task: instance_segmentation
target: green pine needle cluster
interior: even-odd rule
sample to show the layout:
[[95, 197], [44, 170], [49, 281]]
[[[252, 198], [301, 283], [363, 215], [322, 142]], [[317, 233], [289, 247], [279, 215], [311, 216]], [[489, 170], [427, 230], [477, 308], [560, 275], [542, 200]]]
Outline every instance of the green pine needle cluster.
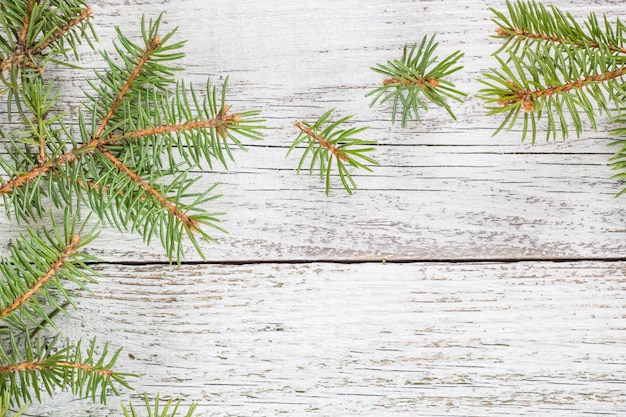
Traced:
[[389, 61], [385, 64], [377, 64], [372, 70], [386, 77], [381, 86], [367, 93], [366, 96], [373, 96], [371, 104], [391, 102], [392, 122], [394, 124], [400, 113], [402, 127], [406, 126], [409, 120], [421, 121], [419, 110], [427, 111], [429, 102], [446, 110], [452, 118], [456, 118], [448, 102], [450, 99], [461, 103], [466, 94], [456, 89], [454, 84], [445, 78], [463, 68], [458, 61], [465, 55], [458, 50], [439, 62], [438, 57], [434, 55], [439, 44], [435, 40], [435, 34], [430, 37], [424, 36], [421, 42], [413, 44], [410, 48], [404, 47], [402, 58]]
[[331, 117], [334, 108], [325, 113], [312, 124], [305, 122], [297, 121], [293, 124], [300, 131], [288, 151], [287, 156], [300, 145], [304, 145], [304, 150], [297, 168], [298, 174], [308, 161], [308, 166], [310, 176], [316, 170], [324, 181], [326, 196], [331, 190], [331, 177], [335, 167], [341, 182], [346, 191], [351, 195], [357, 186], [348, 167], [364, 169], [371, 172], [372, 170], [367, 164], [378, 165], [377, 161], [367, 154], [375, 150], [376, 141], [360, 139], [358, 136], [368, 128], [366, 127], [356, 128], [352, 127], [346, 128], [341, 128], [352, 116], [343, 117], [333, 121]]
[[53, 324], [52, 315], [59, 311], [64, 311], [66, 306], [73, 303], [72, 293], [67, 290], [68, 283], [73, 283], [76, 289], [87, 290], [88, 284], [95, 282], [96, 273], [89, 265], [96, 260], [81, 249], [96, 238], [97, 234], [92, 231], [77, 229], [75, 220], [68, 209], [62, 226], [58, 225], [53, 216], [51, 230], [43, 229], [29, 229], [27, 233], [17, 238], [10, 248], [10, 256], [0, 260], [0, 273], [4, 278], [0, 283], [0, 319], [5, 327], [0, 327], [0, 332], [9, 333], [16, 332], [27, 332], [33, 329], [42, 329]]
[[626, 73], [626, 52], [623, 23], [618, 19], [616, 23], [611, 23], [606, 17], [600, 21], [592, 12], [581, 26], [571, 14], [563, 12], [555, 6], [549, 8], [534, 0], [521, 0], [516, 2], [507, 1], [507, 14], [491, 9], [495, 16], [493, 20], [497, 26], [496, 37], [504, 40], [504, 44], [494, 55], [500, 67], [489, 70], [481, 81], [485, 86], [480, 92], [480, 97], [485, 100], [490, 115], [504, 115], [503, 119], [496, 133], [503, 129], [510, 130], [522, 121], [522, 140], [529, 135], [534, 142], [540, 130], [545, 131], [546, 139], [555, 139], [559, 133], [565, 139], [573, 129], [579, 137], [583, 130], [583, 116], [595, 128], [598, 109], [612, 117], [617, 103], [623, 100], [623, 77]]
[[[610, 158], [609, 163], [610, 166], [616, 173], [611, 177], [618, 180], [621, 184], [626, 184], [626, 104], [622, 104], [620, 111], [620, 115], [615, 119], [615, 123], [621, 127], [613, 128], [610, 133], [615, 136], [621, 137], [623, 138], [612, 141], [609, 145], [615, 150], [614, 155]], [[622, 190], [617, 193], [617, 197], [626, 193], [626, 185]]]
[[119, 395], [119, 387], [130, 388], [126, 378], [134, 375], [112, 371], [121, 349], [109, 354], [107, 343], [101, 348], [102, 352], [98, 353], [96, 339], [91, 340], [87, 349], [83, 349], [80, 341], [76, 345], [68, 344], [58, 347], [58, 336], [48, 340], [41, 338], [32, 340], [27, 333], [18, 338], [11, 335], [8, 347], [0, 345], [0, 360], [3, 364], [0, 368], [0, 392], [6, 394], [11, 406], [20, 407], [30, 404], [35, 400], [41, 402], [44, 394], [51, 396], [58, 390], [70, 389], [73, 394], [81, 398], [89, 398], [104, 404], [111, 392]]
[[14, 104], [20, 108], [21, 99], [19, 97], [23, 79], [37, 78], [44, 70], [47, 64], [52, 63], [70, 67], [74, 66], [68, 59], [68, 53], [74, 53], [74, 57], [78, 58], [76, 46], [84, 42], [93, 47], [92, 40], [97, 39], [89, 18], [93, 15], [91, 9], [83, 0], [49, 0], [45, 1], [5, 0], [0, 3], [0, 25], [4, 36], [0, 36], [0, 82], [7, 87], [9, 105]]
[[[495, 37], [504, 40], [503, 44], [494, 54], [499, 66], [490, 70], [481, 81], [485, 87], [478, 94], [485, 102], [490, 115], [502, 115], [503, 119], [496, 132], [513, 129], [521, 123], [522, 140], [529, 136], [534, 143], [540, 131], [545, 131], [546, 140], [555, 139], [559, 136], [565, 139], [572, 130], [580, 137], [586, 122], [596, 130], [598, 113], [604, 113], [612, 121], [620, 125], [626, 124], [626, 98], [624, 90], [624, 77], [626, 73], [626, 25], [619, 19], [612, 23], [606, 16], [599, 18], [592, 12], [581, 24], [571, 14], [563, 12], [555, 6], [547, 7], [535, 0], [507, 1], [507, 13], [491, 9], [495, 16], [493, 20], [497, 27]], [[610, 161], [611, 167], [617, 172], [614, 177], [622, 181], [626, 180], [626, 140], [620, 139], [611, 144], [618, 149]], [[611, 132], [619, 136], [626, 136], [626, 129], [618, 127]], [[625, 193], [626, 188], [617, 194]]]

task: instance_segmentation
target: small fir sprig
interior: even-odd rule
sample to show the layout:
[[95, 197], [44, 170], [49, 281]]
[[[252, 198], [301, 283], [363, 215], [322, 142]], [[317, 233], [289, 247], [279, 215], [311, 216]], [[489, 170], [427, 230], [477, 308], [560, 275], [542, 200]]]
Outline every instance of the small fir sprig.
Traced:
[[495, 54], [508, 49], [516, 54], [529, 47], [539, 47], [544, 43], [568, 45], [579, 48], [603, 49], [608, 53], [613, 54], [617, 60], [625, 60], [626, 49], [624, 45], [625, 26], [618, 17], [613, 25], [605, 15], [601, 20], [592, 12], [581, 26], [570, 13], [565, 13], [555, 6], [547, 7], [542, 3], [534, 0], [520, 0], [516, 1], [506, 0], [508, 14], [492, 8], [489, 9], [495, 16], [492, 20], [496, 25], [496, 38], [503, 40], [503, 44]]
[[435, 34], [429, 38], [425, 35], [420, 44], [415, 43], [410, 48], [404, 47], [402, 58], [389, 61], [385, 64], [377, 64], [372, 70], [385, 76], [381, 86], [367, 93], [366, 97], [373, 96], [370, 107], [378, 102], [382, 104], [391, 101], [392, 122], [394, 124], [400, 112], [401, 126], [405, 127], [409, 120], [421, 121], [419, 111], [428, 111], [428, 103], [444, 108], [452, 118], [456, 119], [447, 99], [461, 102], [466, 94], [456, 89], [453, 83], [444, 78], [463, 68], [458, 62], [465, 55], [458, 50], [440, 61], [434, 55], [439, 44], [435, 42]]
[[99, 354], [96, 350], [97, 344], [95, 338], [90, 342], [87, 349], [83, 349], [80, 342], [75, 345], [58, 346], [58, 336], [48, 340], [40, 338], [33, 340], [26, 334], [19, 340], [11, 334], [8, 347], [4, 341], [0, 346], [0, 392], [7, 393], [12, 406], [23, 406], [32, 403], [35, 399], [41, 403], [42, 394], [53, 395], [55, 390], [69, 390], [79, 398], [90, 398], [105, 404], [107, 397], [111, 392], [119, 395], [119, 387], [130, 388], [126, 379], [137, 375], [114, 372], [113, 368], [121, 350], [117, 350], [111, 354], [106, 343]]
[[77, 57], [77, 46], [84, 42], [92, 46], [92, 39], [97, 39], [90, 20], [93, 10], [82, 0], [51, 0], [44, 2], [37, 0], [22, 0], [18, 1], [0, 1], [0, 26], [3, 32], [0, 36], [0, 80], [8, 89], [9, 94], [8, 101], [20, 107], [19, 95], [23, 77], [30, 77], [40, 75], [48, 62], [53, 62], [60, 65], [72, 66], [67, 59], [69, 51]]
[[[148, 417], [193, 417], [195, 414], [196, 404], [191, 404], [184, 415], [179, 413], [180, 400], [168, 400], [162, 406], [158, 394], [152, 403], [151, 403], [147, 395], [144, 393], [144, 406]], [[131, 402], [128, 408], [122, 403], [122, 409], [124, 417], [139, 417], [144, 414], [138, 414]], [[180, 410], [182, 414], [185, 411]]]
[[330, 192], [333, 167], [336, 167], [337, 173], [345, 190], [351, 195], [357, 187], [348, 167], [361, 168], [371, 172], [372, 168], [365, 164], [378, 165], [377, 161], [367, 154], [375, 150], [376, 141], [360, 139], [356, 136], [368, 129], [367, 127], [356, 128], [352, 127], [344, 129], [339, 128], [353, 116], [348, 116], [332, 121], [331, 116], [334, 108], [325, 113], [313, 124], [297, 121], [293, 124], [298, 130], [298, 134], [288, 151], [287, 156], [300, 145], [306, 145], [297, 168], [298, 174], [310, 157], [308, 174], [312, 175], [316, 168], [319, 172], [320, 178], [324, 179], [326, 196]]
[[601, 21], [592, 13], [581, 26], [571, 14], [563, 12], [554, 6], [547, 8], [539, 2], [532, 0], [507, 1], [508, 15], [492, 9], [497, 27], [495, 36], [506, 41], [495, 54], [500, 68], [490, 70], [481, 81], [485, 86], [479, 93], [491, 115], [505, 115], [496, 133], [504, 129], [510, 130], [522, 119], [522, 140], [530, 134], [533, 143], [538, 134], [540, 121], [544, 122], [547, 139], [556, 139], [558, 132], [565, 139], [573, 127], [578, 137], [583, 131], [583, 114], [592, 126], [596, 127], [597, 108], [612, 117], [614, 108], [624, 99], [623, 78], [626, 73], [626, 40], [624, 36], [624, 26], [620, 20], [612, 25], [606, 17]]
[[97, 232], [83, 230], [85, 225], [78, 227], [75, 218], [71, 217], [70, 211], [66, 210], [63, 226], [58, 225], [56, 220], [52, 217], [52, 231], [31, 229], [26, 234], [15, 239], [10, 248], [10, 256], [0, 260], [0, 273], [4, 278], [0, 283], [0, 321], [13, 330], [25, 332], [33, 328], [39, 329], [53, 325], [52, 315], [59, 311], [64, 312], [67, 305], [73, 304], [72, 295], [66, 288], [67, 282], [71, 282], [79, 289], [86, 290], [88, 284], [96, 282], [94, 278], [97, 274], [89, 265], [97, 260], [81, 249], [96, 238]]

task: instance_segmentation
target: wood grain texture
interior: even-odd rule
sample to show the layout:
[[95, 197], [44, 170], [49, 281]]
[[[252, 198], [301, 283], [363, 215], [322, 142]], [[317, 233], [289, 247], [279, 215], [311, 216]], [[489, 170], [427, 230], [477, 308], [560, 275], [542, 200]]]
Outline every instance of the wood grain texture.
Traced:
[[[581, 139], [558, 143], [521, 144], [519, 130], [491, 138], [499, 120], [485, 117], [480, 101], [470, 95], [465, 103], [452, 105], [459, 119], [455, 122], [437, 108], [428, 112], [422, 125], [413, 123], [406, 129], [391, 125], [389, 107], [371, 107], [364, 95], [382, 81], [369, 67], [399, 56], [403, 44], [421, 39], [424, 34], [438, 33], [441, 56], [458, 49], [465, 51], [465, 69], [452, 78], [462, 90], [474, 94], [479, 87], [478, 76], [496, 62], [488, 56], [496, 47], [488, 6], [503, 7], [501, 2], [473, 1], [462, 5], [447, 1], [339, 1], [291, 2], [275, 0], [261, 3], [252, 1], [178, 2], [95, 2], [94, 9], [102, 48], [110, 48], [116, 24], [135, 37], [141, 13], [154, 17], [164, 9], [164, 32], [179, 25], [178, 38], [188, 40], [182, 78], [199, 85], [230, 75], [232, 109], [262, 109], [267, 125], [264, 142], [248, 144], [248, 153], [237, 152], [230, 171], [202, 172], [199, 187], [208, 187], [219, 181], [221, 197], [214, 210], [226, 212], [222, 222], [229, 235], [215, 235], [223, 245], [203, 245], [209, 261], [380, 259], [574, 259], [623, 258], [625, 217], [621, 201], [613, 197], [621, 188], [610, 176], [607, 124], [601, 121], [597, 134], [588, 129]], [[338, 115], [354, 114], [354, 126], [371, 126], [367, 137], [379, 141], [376, 156], [382, 164], [371, 173], [356, 172], [357, 196], [349, 197], [336, 183], [330, 197], [325, 198], [320, 178], [294, 175], [299, 154], [284, 158], [288, 147], [295, 136], [294, 120], [313, 120], [333, 106]], [[138, 237], [124, 236], [124, 245], [119, 245], [120, 234], [105, 230], [94, 249], [96, 254], [112, 262], [117, 259], [164, 260], [158, 247], [146, 248]], [[89, 72], [65, 71], [58, 72], [69, 119], [75, 118]], [[603, 1], [594, 3], [593, 11], [619, 17], [626, 9], [623, 4]], [[589, 12], [588, 2], [571, 2], [567, 9], [580, 18]], [[85, 66], [99, 68], [103, 64], [97, 53], [85, 53]], [[15, 233], [15, 224], [1, 218], [0, 231], [3, 237]], [[199, 260], [191, 248], [187, 260]]]
[[[95, 337], [125, 348], [119, 368], [140, 374], [136, 393], [123, 392], [124, 401], [145, 391], [199, 402], [201, 416], [443, 416], [515, 416], [626, 415], [626, 315], [624, 263], [626, 248], [624, 199], [614, 199], [621, 186], [610, 178], [607, 120], [600, 121], [597, 133], [587, 129], [581, 139], [554, 143], [521, 144], [519, 130], [491, 137], [500, 120], [485, 117], [481, 102], [475, 98], [480, 74], [496, 63], [488, 56], [497, 48], [488, 7], [504, 8], [504, 1], [312, 0], [228, 0], [142, 1], [98, 0], [93, 2], [100, 49], [111, 49], [115, 24], [136, 37], [141, 14], [154, 18], [163, 10], [166, 30], [179, 26], [177, 38], [188, 39], [181, 77], [201, 87], [209, 77], [219, 83], [228, 75], [232, 110], [261, 109], [267, 125], [264, 142], [246, 143], [248, 152], [237, 152], [229, 170], [199, 171], [199, 188], [219, 182], [220, 198], [212, 209], [227, 212], [222, 221], [229, 234], [218, 236], [221, 245], [202, 244], [210, 264], [201, 263], [191, 247], [181, 268], [166, 265], [159, 246], [145, 246], [140, 238], [105, 228], [88, 250], [106, 261], [96, 267], [103, 275], [93, 294], [77, 294], [78, 309], [59, 323], [59, 331], [71, 339]], [[453, 104], [457, 122], [436, 108], [426, 113], [423, 125], [391, 126], [388, 106], [371, 107], [364, 95], [382, 81], [369, 67], [399, 57], [403, 45], [437, 32], [441, 57], [460, 48], [465, 68], [451, 80], [470, 95], [463, 104]], [[358, 192], [350, 197], [336, 185], [326, 198], [320, 178], [294, 175], [299, 156], [284, 157], [295, 135], [294, 120], [313, 120], [333, 106], [338, 115], [354, 114], [354, 126], [370, 126], [366, 136], [379, 142], [376, 156], [382, 164], [371, 173], [356, 173]], [[31, 411], [31, 415], [119, 416], [116, 399], [106, 408], [60, 396]], [[61, 103], [71, 119], [76, 117], [90, 71], [49, 70], [62, 86]], [[617, 0], [573, 1], [559, 6], [581, 19], [591, 11], [613, 17], [626, 15], [626, 3]], [[23, 227], [0, 215], [0, 256]], [[89, 68], [102, 68], [99, 54], [85, 50], [83, 64]]]
[[[112, 341], [114, 347], [125, 346], [118, 366], [142, 376], [134, 384], [140, 392], [160, 392], [199, 403], [202, 416], [266, 416], [289, 415], [332, 416], [374, 416], [595, 415], [621, 416], [626, 412], [626, 327], [626, 280], [622, 262], [524, 262], [516, 263], [305, 264], [295, 265], [191, 265], [172, 270], [153, 265], [134, 266], [100, 265], [102, 276], [92, 295], [80, 295], [77, 311], [59, 329], [70, 338], [98, 336]], [[52, 407], [43, 415], [61, 415]], [[59, 409], [67, 412], [66, 402]]]

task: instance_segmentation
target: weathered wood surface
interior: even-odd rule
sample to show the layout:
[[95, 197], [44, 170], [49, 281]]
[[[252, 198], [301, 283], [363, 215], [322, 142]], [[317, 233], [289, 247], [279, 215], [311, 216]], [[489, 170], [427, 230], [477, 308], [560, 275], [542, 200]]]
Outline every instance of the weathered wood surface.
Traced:
[[[498, 2], [473, 1], [464, 6], [448, 2], [357, 2], [353, 1], [289, 2], [190, 1], [147, 5], [97, 1], [94, 6], [102, 49], [110, 47], [114, 23], [135, 34], [142, 12], [154, 17], [159, 10], [166, 10], [165, 28], [181, 25], [177, 36], [188, 40], [185, 79], [201, 86], [210, 75], [215, 79], [230, 75], [232, 109], [262, 109], [268, 125], [265, 142], [249, 144], [249, 152], [238, 152], [229, 172], [205, 172], [199, 184], [200, 188], [222, 183], [217, 192], [224, 194], [214, 209], [228, 213], [223, 220], [229, 235], [218, 235], [222, 245], [204, 245], [208, 258], [215, 261], [293, 260], [466, 259], [570, 259], [623, 258], [624, 252], [622, 200], [612, 198], [620, 189], [607, 166], [610, 150], [606, 124], [600, 125], [598, 133], [587, 131], [582, 139], [559, 143], [520, 144], [519, 132], [490, 137], [500, 120], [485, 117], [479, 100], [470, 95], [464, 104], [455, 104], [456, 122], [437, 109], [425, 115], [423, 125], [412, 124], [406, 129], [391, 125], [389, 107], [370, 107], [364, 95], [381, 81], [368, 67], [399, 56], [403, 44], [421, 39], [424, 34], [439, 33], [441, 55], [460, 49], [465, 52], [464, 69], [454, 80], [462, 90], [475, 94], [480, 74], [495, 63], [488, 55], [496, 49], [488, 6], [503, 6]], [[296, 133], [293, 120], [313, 120], [332, 106], [342, 115], [354, 114], [355, 126], [372, 126], [366, 135], [379, 142], [377, 157], [382, 164], [372, 173], [355, 173], [360, 190], [352, 198], [338, 187], [326, 199], [320, 178], [294, 175], [299, 155], [284, 156]], [[164, 260], [158, 248], [146, 248], [139, 238], [124, 237], [125, 245], [119, 245], [120, 234], [115, 231], [104, 232], [94, 250], [104, 259]], [[68, 110], [75, 117], [88, 72], [64, 72], [59, 73]], [[616, 2], [594, 3], [594, 12], [619, 16], [626, 8]], [[573, 2], [567, 9], [579, 17], [588, 14], [588, 2]], [[1, 220], [0, 233], [7, 237], [16, 231], [13, 223]], [[103, 65], [95, 53], [85, 55], [85, 64], [93, 68]], [[191, 250], [187, 259], [199, 259]]]
[[[147, 247], [137, 238], [105, 230], [89, 251], [107, 261], [97, 268], [104, 274], [92, 295], [80, 294], [78, 310], [59, 327], [70, 338], [97, 336], [125, 349], [120, 368], [141, 374], [137, 389], [198, 402], [202, 416], [271, 416], [280, 415], [347, 416], [622, 415], [626, 414], [626, 314], [624, 264], [626, 246], [624, 200], [613, 197], [620, 189], [606, 165], [610, 153], [606, 122], [579, 140], [555, 143], [519, 144], [519, 131], [490, 137], [499, 120], [484, 117], [480, 101], [470, 95], [465, 103], [455, 105], [456, 123], [436, 109], [426, 114], [423, 125], [390, 126], [388, 107], [371, 107], [364, 94], [381, 81], [368, 67], [399, 56], [402, 45], [437, 32], [442, 55], [463, 49], [465, 68], [454, 80], [461, 89], [474, 94], [479, 87], [476, 78], [495, 62], [488, 56], [496, 47], [488, 7], [504, 7], [501, 1], [322, 0], [318, 1], [93, 1], [101, 48], [109, 48], [115, 24], [134, 34], [142, 13], [153, 17], [165, 10], [165, 27], [180, 26], [178, 37], [187, 39], [184, 78], [201, 86], [209, 75], [216, 81], [230, 74], [232, 109], [260, 108], [267, 122], [266, 139], [237, 154], [230, 171], [202, 172], [201, 187], [221, 182], [215, 210], [228, 212], [223, 222], [230, 235], [219, 236], [221, 245], [204, 245], [207, 258], [216, 264], [193, 264], [200, 259], [191, 250], [180, 270], [160, 263], [164, 259], [158, 247]], [[335, 187], [326, 199], [319, 179], [293, 173], [299, 156], [284, 158], [298, 120], [312, 120], [333, 106], [342, 115], [354, 114], [354, 125], [371, 127], [367, 136], [380, 142], [377, 156], [382, 166], [354, 176], [360, 188], [353, 197]], [[61, 397], [32, 412], [44, 415], [117, 415], [115, 401], [109, 409]], [[591, 12], [624, 17], [626, 4], [612, 0], [577, 1], [559, 5], [581, 18]], [[66, 109], [75, 116], [88, 73], [59, 72]], [[0, 217], [0, 254], [21, 228]], [[95, 68], [102, 65], [97, 55], [86, 51], [84, 65]], [[382, 259], [406, 262], [381, 264]]]
[[626, 280], [622, 262], [522, 262], [518, 263], [482, 263], [338, 264], [190, 265], [174, 270], [155, 265], [131, 266], [103, 265], [98, 269], [105, 275], [92, 295], [81, 297], [78, 309], [61, 330], [71, 338], [98, 336], [126, 347], [119, 366], [143, 376], [135, 385], [148, 392], [159, 391], [201, 403], [201, 415], [271, 416], [284, 415], [336, 416], [357, 415], [365, 416], [604, 415], [618, 416], [626, 414], [626, 325]]

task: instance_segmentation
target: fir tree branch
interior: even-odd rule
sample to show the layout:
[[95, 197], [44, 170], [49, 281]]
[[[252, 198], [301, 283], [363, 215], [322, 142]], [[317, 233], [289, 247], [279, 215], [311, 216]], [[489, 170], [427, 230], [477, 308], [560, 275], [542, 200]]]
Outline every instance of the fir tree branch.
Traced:
[[25, 303], [34, 295], [69, 261], [69, 259], [79, 247], [80, 239], [79, 235], [73, 235], [71, 241], [60, 253], [57, 261], [53, 263], [47, 271], [41, 276], [37, 280], [31, 288], [19, 297], [10, 305], [1, 310], [0, 311], [0, 320], [4, 320], [7, 315], [8, 315]]
[[147, 137], [172, 133], [183, 133], [187, 131], [206, 129], [215, 129], [220, 137], [224, 137], [228, 135], [229, 129], [239, 124], [243, 119], [242, 115], [236, 114], [220, 115], [208, 120], [197, 120], [175, 125], [165, 125], [157, 127], [130, 132], [113, 134], [103, 137], [94, 139], [60, 155], [55, 158], [44, 163], [33, 167], [29, 172], [24, 173], [17, 177], [12, 178], [5, 182], [0, 187], [0, 196], [7, 194], [20, 187], [65, 165], [76, 161], [80, 158], [88, 156], [94, 152], [99, 148], [117, 144], [122, 141], [139, 139]]
[[28, 172], [16, 177], [14, 177], [3, 183], [0, 187], [0, 196], [13, 192], [17, 188], [22, 187], [28, 183], [33, 181], [42, 176], [47, 174], [64, 165], [77, 160], [81, 153], [87, 152], [91, 153], [95, 148], [88, 146], [90, 144], [85, 144], [85, 145], [61, 155], [52, 160], [50, 160], [43, 164], [35, 166]]
[[58, 309], [63, 312], [67, 303], [72, 303], [70, 294], [64, 289], [62, 281], [71, 281], [80, 288], [86, 289], [86, 283], [93, 282], [96, 274], [86, 263], [95, 259], [77, 250], [95, 238], [93, 233], [83, 231], [83, 227], [77, 228], [76, 221], [67, 209], [62, 226], [53, 217], [52, 224], [53, 232], [30, 230], [28, 236], [20, 236], [11, 247], [11, 256], [0, 261], [0, 299], [0, 320], [19, 331], [25, 331], [33, 326], [37, 329], [52, 323], [51, 319]]
[[130, 178], [130, 180], [137, 184], [150, 196], [156, 199], [160, 205], [164, 208], [184, 226], [189, 232], [194, 232], [199, 230], [198, 222], [191, 218], [185, 213], [184, 213], [171, 201], [166, 198], [151, 186], [149, 182], [143, 179], [134, 172], [127, 166], [105, 149], [99, 148], [100, 152], [121, 172]]
[[223, 138], [227, 136], [229, 128], [243, 120], [242, 116], [238, 114], [223, 115], [221, 114], [214, 118], [206, 120], [199, 120], [173, 125], [166, 125], [135, 131], [128, 132], [124, 133], [112, 134], [107, 137], [92, 142], [86, 145], [89, 147], [95, 146], [96, 147], [112, 145], [124, 140], [130, 140], [143, 138], [151, 136], [175, 133], [182, 133], [187, 131], [205, 129], [215, 129], [218, 135]]
[[69, 389], [76, 395], [105, 403], [109, 391], [119, 395], [118, 387], [130, 388], [126, 379], [137, 375], [117, 372], [113, 370], [121, 349], [109, 355], [108, 344], [105, 344], [100, 354], [96, 354], [96, 339], [91, 340], [87, 349], [84, 352], [79, 341], [76, 345], [69, 345], [58, 349], [58, 335], [44, 344], [40, 338], [34, 341], [27, 334], [22, 346], [11, 334], [10, 341], [10, 350], [0, 345], [0, 360], [3, 364], [0, 368], [0, 391], [9, 393], [12, 405], [20, 406], [31, 402], [33, 396], [41, 403], [43, 392], [52, 397], [56, 389]]
[[446, 80], [447, 76], [463, 68], [458, 63], [464, 54], [457, 51], [440, 61], [434, 55], [438, 46], [433, 35], [430, 39], [425, 35], [421, 42], [413, 44], [410, 48], [404, 47], [402, 58], [389, 61], [385, 64], [380, 64], [370, 69], [385, 76], [381, 86], [367, 93], [366, 97], [374, 95], [370, 107], [380, 101], [381, 104], [388, 101], [392, 101], [392, 123], [396, 123], [397, 113], [401, 112], [402, 127], [406, 127], [407, 121], [413, 119], [420, 122], [419, 110], [428, 110], [427, 101], [445, 109], [451, 117], [456, 118], [446, 99], [451, 99], [460, 102], [466, 94], [454, 88], [454, 84]]
[[300, 132], [287, 152], [287, 156], [301, 144], [307, 145], [298, 164], [297, 172], [299, 173], [307, 158], [311, 157], [309, 172], [311, 176], [315, 168], [318, 167], [320, 177], [325, 179], [325, 194], [329, 195], [331, 185], [330, 180], [334, 161], [341, 181], [346, 191], [351, 195], [356, 188], [356, 184], [346, 165], [356, 168], [361, 168], [371, 172], [371, 168], [364, 163], [378, 165], [377, 161], [366, 154], [373, 151], [376, 142], [356, 138], [368, 127], [340, 129], [339, 126], [349, 120], [351, 116], [344, 117], [335, 121], [330, 120], [333, 108], [319, 118], [315, 123], [311, 124], [305, 122], [297, 121], [293, 124]]
[[342, 161], [346, 162], [350, 159], [337, 147], [330, 143], [322, 137], [314, 132], [310, 127], [306, 126], [300, 121], [294, 122], [294, 126], [310, 138], [319, 143], [322, 148], [329, 150], [332, 155], [338, 159]]
[[64, 37], [68, 33], [88, 19], [93, 16], [92, 8], [88, 7], [81, 11], [75, 18], [71, 19], [64, 25], [57, 30], [53, 34], [40, 44], [37, 48], [32, 50], [31, 54], [35, 54], [36, 55], [41, 53], [47, 48]]
[[90, 7], [86, 7], [78, 12], [75, 17], [71, 18], [63, 25], [43, 39], [27, 39], [32, 25], [32, 17], [35, 6], [39, 6], [39, 1], [35, 0], [29, 0], [23, 18], [23, 22], [15, 43], [13, 53], [0, 60], [0, 73], [7, 71], [14, 67], [22, 67], [32, 69], [36, 69], [40, 72], [43, 72], [43, 67], [35, 63], [32, 58], [40, 56], [49, 48], [63, 38], [70, 32], [76, 28], [93, 15]]
[[557, 94], [562, 94], [574, 89], [580, 89], [594, 83], [599, 83], [619, 78], [626, 75], [626, 65], [611, 71], [605, 71], [604, 73], [589, 75], [582, 79], [566, 82], [560, 85], [533, 90], [526, 90], [517, 85], [514, 81], [509, 81], [512, 88], [512, 94], [499, 101], [501, 105], [506, 107], [511, 106], [520, 105], [523, 111], [531, 113], [534, 109], [534, 102], [538, 99], [551, 96]]
[[491, 8], [495, 16], [493, 20], [496, 25], [496, 37], [506, 40], [504, 44], [497, 53], [505, 49], [517, 51], [525, 41], [530, 42], [560, 44], [567, 47], [605, 50], [616, 55], [626, 54], [624, 32], [625, 28], [622, 22], [618, 19], [615, 25], [611, 24], [605, 15], [603, 25], [592, 12], [581, 26], [571, 14], [563, 12], [555, 6], [547, 7], [541, 3], [534, 0], [519, 0], [515, 2], [507, 0], [508, 15]]
[[60, 361], [51, 363], [49, 359], [43, 359], [41, 360], [0, 366], [0, 375], [30, 371], [37, 371], [50, 370], [53, 366], [84, 371], [87, 373], [94, 373], [104, 377], [110, 377], [115, 373], [110, 369], [105, 369], [89, 364], [75, 363]]
[[[577, 47], [587, 47], [593, 49], [599, 49], [602, 45], [596, 41], [590, 40], [586, 42], [573, 42], [569, 39], [564, 37], [560, 38], [556, 36], [552, 36], [541, 33], [534, 32], [534, 33], [527, 30], [512, 28], [507, 28], [499, 26], [495, 30], [498, 38], [506, 39], [509, 38], [520, 42], [525, 41], [544, 41]], [[610, 44], [605, 45], [610, 51], [622, 54], [626, 54], [626, 47]]]
[[155, 36], [150, 39], [146, 47], [142, 53], [135, 67], [126, 80], [124, 84], [117, 94], [114, 101], [110, 104], [109, 109], [103, 118], [97, 130], [93, 135], [94, 140], [98, 140], [117, 109], [127, 94], [133, 83], [137, 78], [146, 64], [150, 60], [151, 56], [161, 44], [161, 39], [159, 36]]

